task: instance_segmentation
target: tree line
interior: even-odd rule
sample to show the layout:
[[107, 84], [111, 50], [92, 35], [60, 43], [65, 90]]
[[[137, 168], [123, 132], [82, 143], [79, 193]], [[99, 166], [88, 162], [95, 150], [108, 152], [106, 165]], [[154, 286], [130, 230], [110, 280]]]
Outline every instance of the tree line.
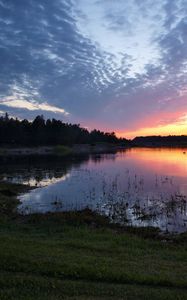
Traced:
[[47, 119], [46, 121], [42, 115], [37, 116], [33, 121], [28, 121], [27, 119], [21, 120], [14, 118], [10, 118], [6, 112], [5, 116], [0, 116], [0, 145], [25, 146], [31, 146], [54, 145], [70, 145], [77, 144], [110, 143], [124, 143], [127, 141], [124, 139], [118, 139], [114, 132], [110, 133], [97, 130], [92, 130], [90, 133], [87, 129], [79, 127], [81, 125], [65, 123], [60, 120], [52, 119]]
[[187, 136], [185, 135], [176, 136], [174, 135], [170, 135], [168, 136], [153, 136], [137, 137], [131, 141], [131, 145], [133, 146], [146, 147], [176, 147], [178, 146], [183, 147], [187, 147]]

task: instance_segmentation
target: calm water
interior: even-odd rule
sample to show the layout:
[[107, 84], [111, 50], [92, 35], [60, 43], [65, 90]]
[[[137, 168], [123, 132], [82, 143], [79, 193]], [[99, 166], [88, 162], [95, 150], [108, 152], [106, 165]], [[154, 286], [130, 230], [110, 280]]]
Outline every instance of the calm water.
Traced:
[[47, 164], [23, 166], [6, 169], [6, 171], [0, 170], [2, 177], [11, 181], [29, 184], [37, 188], [26, 194], [20, 196], [21, 204], [18, 208], [20, 212], [25, 214], [41, 212], [68, 210], [78, 210], [87, 207], [98, 211], [103, 214], [108, 215], [112, 221], [136, 226], [153, 226], [160, 227], [162, 230], [172, 232], [182, 232], [187, 230], [187, 149], [151, 149], [136, 148], [113, 154], [98, 155], [90, 157], [77, 161], [54, 163]]

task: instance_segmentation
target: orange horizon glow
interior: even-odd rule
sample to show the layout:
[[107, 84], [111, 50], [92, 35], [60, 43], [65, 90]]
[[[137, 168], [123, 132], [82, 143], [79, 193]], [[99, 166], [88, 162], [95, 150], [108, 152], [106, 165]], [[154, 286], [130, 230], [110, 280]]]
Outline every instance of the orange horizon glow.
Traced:
[[177, 122], [174, 124], [170, 124], [162, 126], [150, 127], [145, 127], [132, 131], [124, 131], [126, 132], [120, 131], [116, 131], [116, 136], [120, 138], [120, 137], [130, 139], [132, 139], [138, 136], [146, 136], [159, 135], [163, 136], [174, 135], [187, 135], [187, 118], [181, 122]]

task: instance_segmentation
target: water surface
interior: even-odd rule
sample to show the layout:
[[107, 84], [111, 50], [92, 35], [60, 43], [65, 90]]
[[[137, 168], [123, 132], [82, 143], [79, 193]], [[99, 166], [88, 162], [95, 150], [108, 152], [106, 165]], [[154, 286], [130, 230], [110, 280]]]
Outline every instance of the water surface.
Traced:
[[22, 166], [21, 170], [15, 167], [14, 171], [1, 172], [3, 178], [13, 181], [32, 185], [38, 187], [30, 192], [20, 196], [21, 204], [19, 207], [20, 212], [26, 214], [32, 213], [61, 211], [70, 210], [78, 210], [87, 207], [109, 216], [113, 222], [137, 226], [153, 226], [158, 227], [165, 231], [174, 232], [182, 232], [187, 231], [187, 149], [175, 149], [133, 148], [128, 150], [118, 152], [115, 154], [105, 154], [92, 156], [78, 161], [74, 160], [70, 162], [51, 163], [50, 166], [46, 163], [39, 167], [30, 165], [29, 168]]

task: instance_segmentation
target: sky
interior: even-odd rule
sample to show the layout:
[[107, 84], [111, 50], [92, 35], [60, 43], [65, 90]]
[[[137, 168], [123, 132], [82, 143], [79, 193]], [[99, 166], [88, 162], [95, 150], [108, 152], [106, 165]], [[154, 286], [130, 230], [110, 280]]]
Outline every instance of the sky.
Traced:
[[141, 135], [154, 135], [187, 134], [187, 0], [66, 0], [0, 0], [0, 115], [7, 111], [10, 116], [32, 119], [38, 114], [42, 114], [47, 118], [57, 118], [66, 122], [77, 123], [90, 130], [94, 128], [110, 132], [115, 131], [118, 136], [130, 138]]

